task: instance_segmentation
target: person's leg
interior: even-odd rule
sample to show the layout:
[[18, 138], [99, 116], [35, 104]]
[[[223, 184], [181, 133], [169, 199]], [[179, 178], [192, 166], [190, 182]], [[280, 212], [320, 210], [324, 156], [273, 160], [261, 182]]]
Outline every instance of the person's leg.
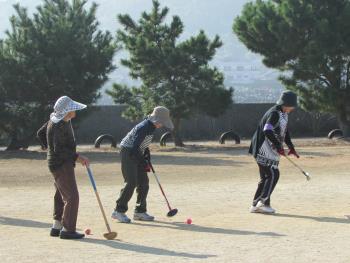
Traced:
[[117, 199], [116, 203], [116, 207], [115, 211], [122, 213], [125, 213], [128, 209], [128, 203], [130, 200], [136, 187], [137, 183], [137, 162], [130, 157], [130, 151], [127, 149], [122, 149], [121, 152], [121, 165], [122, 173], [125, 183], [124, 187], [120, 192], [119, 198]]
[[265, 205], [270, 206], [270, 202], [271, 196], [275, 188], [275, 187], [279, 180], [280, 174], [278, 167], [269, 167], [269, 168], [271, 172], [272, 175], [273, 173], [273, 180], [272, 187], [269, 198], [266, 200]]
[[79, 193], [77, 187], [74, 170], [73, 164], [69, 163], [65, 163], [60, 171], [56, 173], [55, 179], [55, 183], [62, 197], [64, 204], [62, 223], [65, 231], [70, 232], [76, 232], [76, 225], [78, 213], [79, 201]]
[[147, 210], [147, 201], [146, 201], [149, 189], [149, 179], [147, 173], [144, 169], [144, 167], [139, 166], [138, 169], [137, 187], [136, 192], [137, 190], [137, 201], [135, 209], [136, 214], [137, 213], [145, 213]]
[[145, 212], [147, 212], [147, 200], [146, 202], [148, 192], [149, 190], [149, 179], [144, 167], [139, 166], [138, 169], [137, 193], [137, 201], [135, 209], [134, 218], [134, 220], [149, 221], [154, 221], [154, 217]]
[[264, 205], [269, 206], [270, 206], [270, 198], [273, 191], [277, 183], [279, 178], [279, 174], [278, 169], [273, 168], [270, 166], [269, 166], [264, 169], [266, 173], [266, 183], [263, 189], [261, 196], [261, 200]]
[[56, 191], [54, 197], [54, 202], [53, 221], [53, 225], [50, 231], [50, 236], [57, 237], [60, 235], [60, 231], [61, 231], [63, 227], [62, 223], [63, 211], [64, 207], [64, 203], [62, 199], [62, 197], [55, 183], [55, 187]]
[[255, 206], [256, 206], [259, 201], [260, 201], [263, 190], [267, 182], [266, 171], [265, 172], [266, 167], [259, 164], [258, 163], [260, 177], [260, 181], [259, 181], [257, 189], [255, 193], [254, 198], [252, 205]]
[[54, 197], [54, 205], [53, 218], [56, 222], [57, 221], [61, 222], [62, 220], [64, 205], [64, 201], [63, 203], [62, 197], [55, 183], [55, 187], [56, 191]]

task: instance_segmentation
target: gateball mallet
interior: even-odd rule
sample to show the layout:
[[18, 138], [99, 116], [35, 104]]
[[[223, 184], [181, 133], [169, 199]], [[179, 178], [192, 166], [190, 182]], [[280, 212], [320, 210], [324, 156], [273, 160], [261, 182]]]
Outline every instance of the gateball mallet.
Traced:
[[167, 214], [167, 217], [172, 217], [176, 215], [178, 211], [179, 210], [175, 208], [173, 209], [172, 209], [166, 196], [164, 191], [156, 174], [152, 164], [149, 162], [150, 167], [154, 176], [161, 191], [163, 196], [164, 196], [166, 202], [168, 207], [169, 211]]
[[288, 160], [297, 168], [303, 173], [308, 181], [311, 179], [310, 174], [302, 169], [299, 165], [295, 163], [292, 159], [285, 155], [285, 158]]
[[92, 184], [94, 190], [98, 203], [106, 225], [108, 232], [103, 234], [104, 237], [108, 240], [112, 240], [116, 238], [117, 237], [117, 233], [116, 232], [112, 232], [108, 222], [107, 219], [103, 206], [98, 193], [93, 175], [91, 170], [89, 166], [86, 166], [87, 170], [91, 184]]

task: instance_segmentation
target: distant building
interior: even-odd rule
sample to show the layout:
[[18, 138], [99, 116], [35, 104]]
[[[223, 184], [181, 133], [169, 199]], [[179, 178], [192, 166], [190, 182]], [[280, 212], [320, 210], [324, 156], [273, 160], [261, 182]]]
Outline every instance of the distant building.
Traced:
[[225, 76], [225, 80], [232, 85], [239, 84], [251, 84], [259, 80], [276, 80], [278, 75], [278, 71], [264, 67], [261, 63], [247, 62], [220, 62], [217, 66], [219, 70], [223, 72]]

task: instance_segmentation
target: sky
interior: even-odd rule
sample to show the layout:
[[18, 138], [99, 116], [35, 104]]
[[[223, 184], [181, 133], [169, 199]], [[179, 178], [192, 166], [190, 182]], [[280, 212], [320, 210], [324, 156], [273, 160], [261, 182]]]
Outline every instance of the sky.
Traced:
[[[233, 21], [240, 13], [245, 3], [250, 2], [247, 0], [159, 0], [161, 7], [167, 6], [170, 10], [168, 17], [168, 22], [173, 15], [178, 15], [184, 23], [184, 31], [181, 37], [180, 41], [188, 38], [196, 34], [203, 29], [207, 35], [212, 38], [216, 35], [219, 35], [224, 45], [218, 50], [212, 64], [216, 66], [228, 63], [242, 63], [256, 66], [269, 70], [262, 65], [260, 56], [251, 52], [237, 39], [232, 30]], [[142, 12], [151, 10], [152, 6], [152, 0], [87, 0], [87, 5], [91, 5], [93, 2], [98, 3], [97, 16], [101, 29], [110, 31], [113, 35], [120, 27], [116, 18], [118, 14], [129, 14], [133, 19], [138, 20]], [[0, 38], [5, 38], [5, 32], [10, 26], [9, 19], [14, 13], [13, 4], [18, 3], [24, 7], [28, 8], [28, 12], [32, 15], [35, 11], [37, 6], [44, 2], [42, 0], [0, 0]], [[135, 84], [129, 77], [127, 69], [120, 65], [119, 60], [123, 55], [123, 52], [117, 54], [115, 61], [117, 68], [110, 76], [110, 81], [102, 88], [104, 90], [111, 86], [111, 83], [118, 78], [127, 79], [125, 84]]]
[[[185, 26], [182, 38], [185, 39], [197, 33], [202, 29], [211, 37], [217, 34], [221, 37], [226, 47], [223, 48], [218, 52], [225, 53], [227, 46], [231, 53], [232, 59], [245, 60], [254, 60], [258, 56], [253, 56], [238, 40], [232, 32], [232, 26], [234, 18], [241, 12], [244, 4], [248, 2], [247, 0], [160, 0], [161, 6], [166, 6], [170, 8], [169, 20], [173, 14], [179, 15]], [[138, 19], [142, 11], [150, 10], [152, 4], [152, 0], [97, 0], [95, 1], [99, 6], [97, 13], [97, 17], [101, 24], [101, 28], [115, 33], [120, 26], [116, 19], [117, 14], [130, 14], [134, 19]], [[14, 14], [13, 4], [19, 3], [23, 6], [28, 8], [29, 13], [33, 13], [36, 7], [42, 3], [42, 0], [0, 0], [0, 38], [4, 37], [5, 30], [9, 29], [9, 17]], [[88, 0], [88, 4], [91, 4], [93, 1]]]

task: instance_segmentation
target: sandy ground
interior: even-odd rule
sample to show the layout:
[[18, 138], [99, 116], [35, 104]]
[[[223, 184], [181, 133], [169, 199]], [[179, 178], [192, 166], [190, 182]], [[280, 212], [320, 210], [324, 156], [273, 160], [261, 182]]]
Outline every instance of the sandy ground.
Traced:
[[[27, 152], [11, 153], [0, 152], [0, 262], [188, 262], [288, 262], [350, 262], [350, 221], [344, 216], [350, 213], [350, 161], [350, 148], [348, 143], [306, 139], [295, 141], [302, 156], [298, 161], [313, 177], [308, 183], [302, 174], [284, 159], [281, 164], [281, 178], [273, 195], [272, 202], [278, 213], [274, 215], [249, 214], [248, 210], [258, 179], [256, 163], [246, 154], [248, 142], [244, 141], [241, 145], [218, 146], [215, 142], [201, 143], [182, 149], [153, 147], [154, 164], [172, 205], [180, 210], [178, 215], [170, 219], [166, 217], [166, 206], [154, 179], [150, 173], [149, 212], [156, 216], [157, 221], [152, 223], [120, 224], [109, 218], [113, 230], [118, 232], [118, 240], [111, 241], [105, 240], [102, 235], [105, 231], [103, 220], [85, 171], [81, 166], [77, 167], [76, 172], [80, 192], [79, 229], [91, 228], [93, 234], [80, 241], [61, 240], [49, 236], [54, 188], [51, 176], [46, 167], [45, 154], [34, 147]], [[90, 158], [100, 194], [109, 217], [115, 205], [115, 200], [122, 186], [119, 153], [108, 149], [94, 150], [89, 146], [84, 146], [79, 149]], [[187, 218], [193, 218], [193, 225], [184, 224]], [[133, 198], [130, 203], [129, 215], [132, 216]]]

